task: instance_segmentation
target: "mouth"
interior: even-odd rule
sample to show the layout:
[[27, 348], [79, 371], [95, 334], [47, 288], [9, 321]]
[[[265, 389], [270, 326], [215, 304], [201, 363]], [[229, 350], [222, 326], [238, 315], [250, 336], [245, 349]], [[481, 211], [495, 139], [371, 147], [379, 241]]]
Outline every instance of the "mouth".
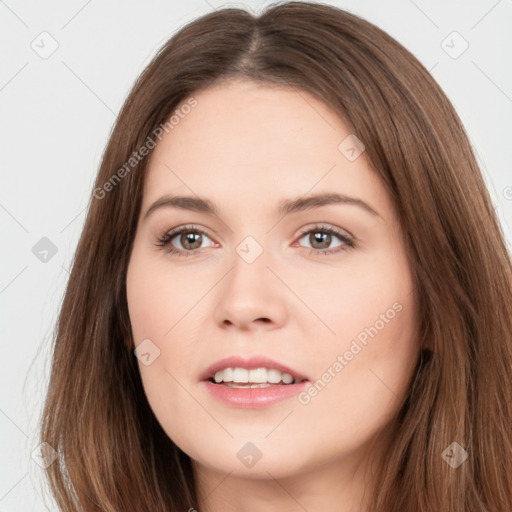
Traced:
[[280, 386], [288, 386], [306, 381], [307, 379], [296, 377], [289, 373], [278, 370], [274, 368], [270, 368], [262, 367], [253, 369], [249, 369], [237, 367], [229, 367], [218, 371], [207, 380], [213, 384], [234, 388], [246, 389], [249, 388], [253, 389]]
[[278, 361], [262, 356], [230, 356], [217, 361], [204, 370], [200, 376], [200, 380], [204, 380], [219, 385], [236, 388], [282, 386], [297, 384], [309, 380], [307, 376], [292, 368]]
[[230, 406], [248, 408], [256, 408], [268, 406], [278, 401], [290, 398], [303, 390], [309, 380], [306, 376], [283, 364], [265, 357], [254, 356], [249, 358], [240, 356], [232, 356], [218, 361], [207, 368], [201, 375], [201, 380], [212, 396]]

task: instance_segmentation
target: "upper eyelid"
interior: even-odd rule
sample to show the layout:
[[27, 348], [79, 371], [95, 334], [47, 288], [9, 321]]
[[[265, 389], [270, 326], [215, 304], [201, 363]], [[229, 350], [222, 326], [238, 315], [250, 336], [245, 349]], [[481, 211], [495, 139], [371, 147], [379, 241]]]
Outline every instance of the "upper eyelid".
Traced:
[[355, 240], [355, 236], [345, 229], [329, 225], [324, 225], [326, 223], [322, 223], [314, 224], [311, 226], [304, 228], [300, 231], [300, 236], [311, 231], [321, 231], [325, 230], [328, 231], [332, 231], [340, 236], [347, 236], [347, 237]]
[[[351, 233], [345, 229], [332, 226], [327, 223], [319, 222], [320, 223], [313, 224], [303, 228], [299, 231], [299, 235], [301, 235], [315, 229], [319, 231], [324, 230], [330, 230], [343, 232], [347, 234], [348, 236], [353, 237]], [[163, 234], [175, 234], [187, 230], [192, 231], [196, 231], [210, 236], [207, 228], [203, 228], [197, 225], [190, 224], [192, 225], [187, 225], [177, 226], [171, 229], [165, 230]]]

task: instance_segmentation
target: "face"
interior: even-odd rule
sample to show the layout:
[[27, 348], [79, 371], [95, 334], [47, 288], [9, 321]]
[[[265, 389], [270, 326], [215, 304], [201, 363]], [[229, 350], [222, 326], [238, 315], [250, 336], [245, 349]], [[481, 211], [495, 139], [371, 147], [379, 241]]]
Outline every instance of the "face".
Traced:
[[[203, 469], [251, 478], [283, 478], [356, 460], [391, 420], [407, 390], [419, 352], [415, 339], [417, 318], [411, 271], [393, 204], [380, 179], [370, 167], [345, 124], [328, 106], [304, 92], [234, 80], [193, 95], [197, 102], [158, 143], [149, 160], [142, 207], [127, 276], [127, 300], [142, 382], [151, 408], [167, 435]], [[248, 389], [246, 384], [217, 384], [203, 379], [212, 364], [231, 355], [243, 358], [219, 366], [242, 368], [231, 373], [243, 380], [246, 373], [255, 383], [260, 375], [284, 377], [276, 372], [244, 373], [246, 359], [260, 356], [273, 361], [253, 365], [275, 370], [281, 364], [305, 382]], [[208, 211], [204, 203], [190, 201], [156, 201], [181, 196], [207, 201], [215, 213]], [[352, 199], [345, 201], [332, 201], [335, 194]], [[329, 200], [311, 198], [330, 193]]]

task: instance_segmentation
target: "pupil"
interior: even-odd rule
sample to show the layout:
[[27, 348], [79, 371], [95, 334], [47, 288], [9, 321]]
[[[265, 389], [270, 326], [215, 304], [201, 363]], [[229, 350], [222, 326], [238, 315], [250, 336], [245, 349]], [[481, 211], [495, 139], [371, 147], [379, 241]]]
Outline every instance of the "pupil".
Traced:
[[[200, 240], [200, 239], [202, 235], [198, 234], [194, 234], [193, 232], [184, 232], [182, 235], [182, 241], [181, 241], [183, 246], [190, 249], [195, 249], [201, 245]], [[193, 246], [193, 247], [188, 246], [188, 245], [190, 241], [190, 244], [194, 245], [194, 241], [195, 242], [197, 246]], [[197, 240], [199, 240], [199, 244], [197, 244]]]
[[310, 240], [310, 241], [314, 248], [314, 244], [318, 242], [322, 244], [322, 240], [323, 238], [323, 245], [319, 248], [327, 248], [330, 244], [331, 239], [331, 235], [327, 233], [324, 233], [316, 232], [312, 234], [313, 241]]

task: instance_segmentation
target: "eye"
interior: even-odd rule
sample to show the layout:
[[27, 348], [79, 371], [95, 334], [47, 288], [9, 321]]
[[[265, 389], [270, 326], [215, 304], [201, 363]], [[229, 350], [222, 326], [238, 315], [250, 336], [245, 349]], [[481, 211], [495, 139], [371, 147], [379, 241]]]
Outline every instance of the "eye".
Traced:
[[[161, 247], [167, 247], [167, 252], [181, 256], [188, 256], [200, 251], [204, 237], [209, 238], [207, 234], [202, 230], [193, 225], [189, 225], [173, 229], [167, 232], [157, 240], [157, 245]], [[181, 247], [176, 247], [175, 242], [181, 245]]]
[[[165, 247], [167, 252], [179, 256], [191, 256], [201, 251], [205, 238], [211, 240], [206, 232], [193, 225], [189, 225], [172, 229], [164, 234], [157, 240], [156, 245], [160, 247]], [[327, 255], [349, 250], [355, 247], [355, 242], [350, 236], [332, 227], [320, 225], [302, 231], [299, 241], [306, 237], [307, 242], [311, 244], [310, 248], [310, 252], [314, 254]], [[334, 239], [338, 239], [339, 243], [333, 247], [331, 245]], [[176, 247], [177, 243], [182, 247]], [[209, 245], [214, 246], [215, 242]]]
[[[299, 241], [305, 238], [307, 242], [311, 244], [310, 250], [314, 254], [318, 254], [325, 255], [337, 253], [343, 251], [349, 250], [355, 247], [354, 240], [348, 235], [340, 231], [335, 228], [319, 225], [302, 232]], [[332, 248], [333, 237], [342, 242]]]

